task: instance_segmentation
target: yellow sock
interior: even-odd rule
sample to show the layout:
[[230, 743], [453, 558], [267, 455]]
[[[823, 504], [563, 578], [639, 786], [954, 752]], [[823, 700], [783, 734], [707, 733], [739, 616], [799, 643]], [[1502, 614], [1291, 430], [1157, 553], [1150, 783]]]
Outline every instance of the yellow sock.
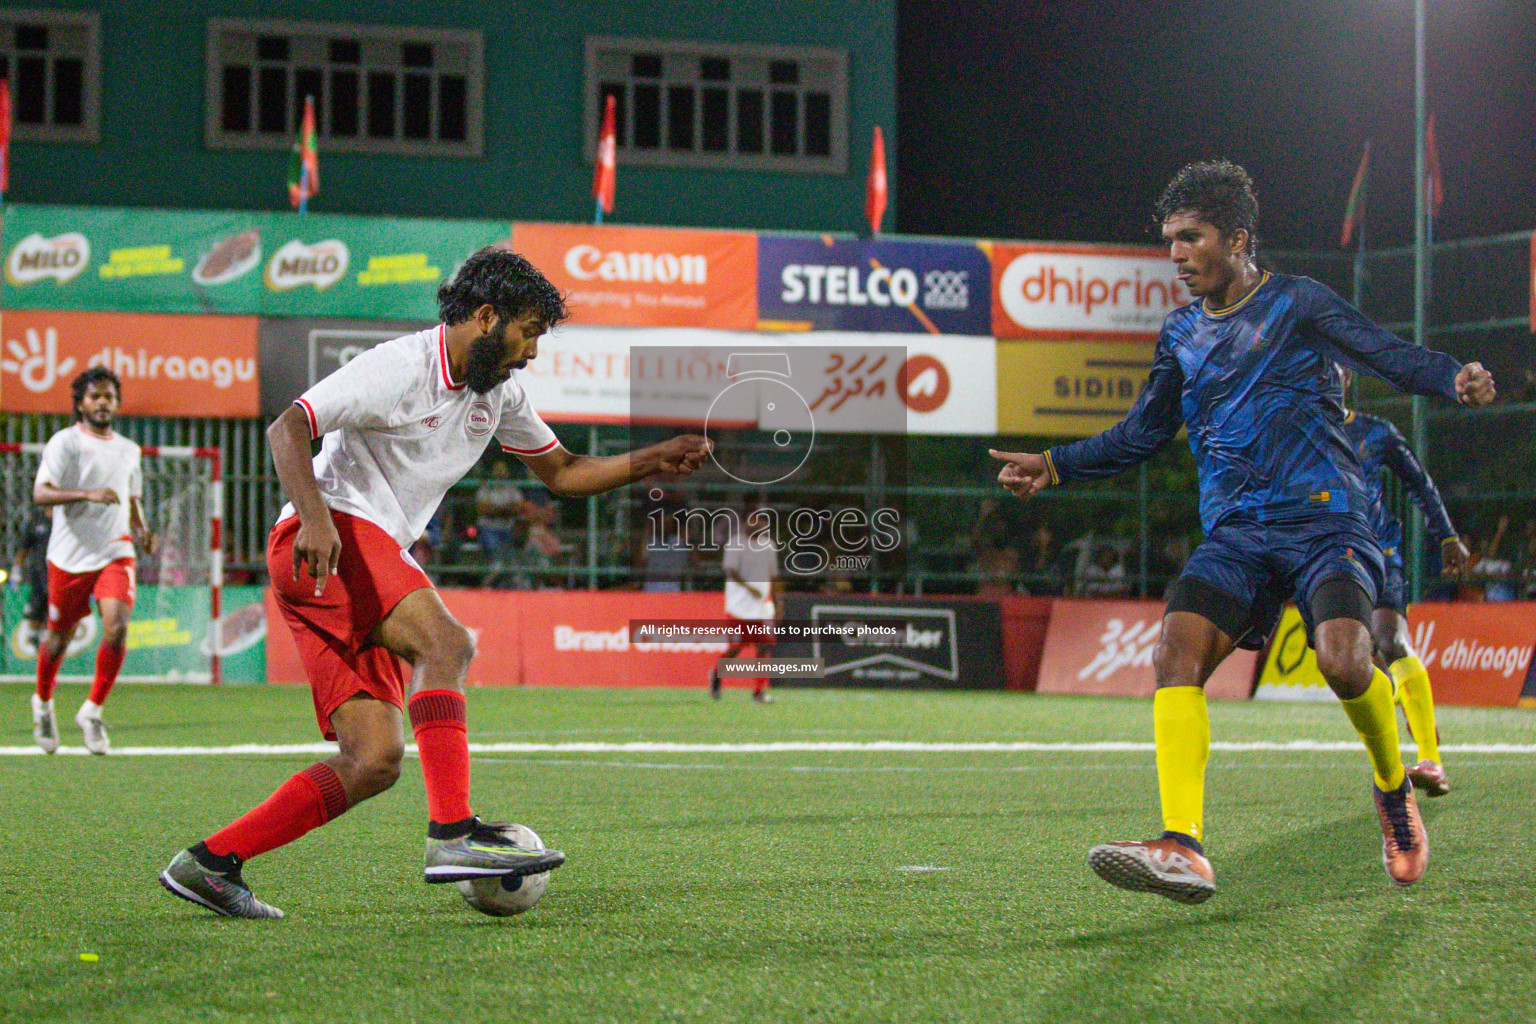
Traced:
[[1440, 763], [1440, 757], [1431, 684], [1426, 668], [1417, 656], [1410, 655], [1395, 662], [1390, 667], [1391, 676], [1398, 688], [1399, 701], [1403, 707], [1421, 759], [1427, 759]]
[[1209, 754], [1210, 732], [1205, 694], [1201, 687], [1159, 687], [1154, 696], [1154, 730], [1160, 793], [1165, 829], [1186, 834], [1203, 843], [1203, 794], [1204, 774]]
[[1401, 757], [1391, 682], [1385, 673], [1373, 666], [1373, 679], [1365, 693], [1358, 697], [1341, 701], [1345, 711], [1362, 739], [1370, 757], [1377, 787], [1385, 791], [1391, 791], [1402, 785], [1405, 775]]

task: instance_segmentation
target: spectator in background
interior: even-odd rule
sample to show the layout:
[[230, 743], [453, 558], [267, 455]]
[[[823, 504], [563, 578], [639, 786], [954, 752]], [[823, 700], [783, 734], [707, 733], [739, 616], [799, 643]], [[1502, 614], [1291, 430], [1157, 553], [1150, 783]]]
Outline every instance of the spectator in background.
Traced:
[[1030, 536], [1027, 565], [1031, 579], [1030, 588], [1033, 593], [1045, 595], [1059, 594], [1062, 588], [1061, 573], [1057, 560], [1058, 555], [1053, 534], [1048, 524], [1043, 519]]
[[1166, 539], [1157, 549], [1151, 569], [1151, 574], [1164, 580], [1164, 594], [1166, 598], [1166, 590], [1182, 572], [1191, 555], [1192, 547], [1187, 534], [1180, 533]]
[[484, 551], [494, 559], [510, 548], [519, 517], [523, 515], [527, 503], [521, 490], [511, 479], [510, 466], [503, 460], [498, 458], [492, 461], [489, 478], [482, 482], [475, 494], [477, 540]]
[[1536, 519], [1529, 518], [1525, 521], [1523, 542], [1516, 557], [1514, 567], [1522, 599], [1527, 600], [1536, 599]]
[[1499, 554], [1509, 523], [1509, 516], [1502, 515], [1492, 536], [1476, 548], [1467, 573], [1468, 585], [1463, 587], [1464, 600], [1499, 602], [1515, 600], [1516, 592], [1513, 562]]
[[52, 528], [52, 510], [35, 506], [27, 520], [26, 530], [10, 571], [10, 582], [18, 588], [23, 582], [29, 584], [30, 591], [23, 617], [30, 628], [33, 648], [47, 623], [48, 605], [48, 576], [46, 555]]
[[1076, 596], [1100, 598], [1123, 597], [1129, 594], [1130, 588], [1121, 554], [1115, 547], [1109, 544], [1100, 544], [1088, 564], [1080, 568], [1074, 577], [1074, 589]]
[[647, 592], [681, 592], [683, 581], [691, 563], [691, 552], [684, 546], [676, 515], [668, 509], [659, 511], [659, 536], [645, 538], [641, 553], [643, 583], [641, 589]]

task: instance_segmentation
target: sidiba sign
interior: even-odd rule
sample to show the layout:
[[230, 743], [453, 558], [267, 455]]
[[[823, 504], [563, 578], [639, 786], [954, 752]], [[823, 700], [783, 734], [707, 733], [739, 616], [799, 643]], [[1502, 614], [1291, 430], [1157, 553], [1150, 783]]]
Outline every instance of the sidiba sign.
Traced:
[[1033, 246], [999, 245], [993, 247], [993, 272], [996, 282], [992, 323], [996, 337], [1142, 340], [1156, 338], [1166, 314], [1192, 300], [1162, 250], [1075, 246]]

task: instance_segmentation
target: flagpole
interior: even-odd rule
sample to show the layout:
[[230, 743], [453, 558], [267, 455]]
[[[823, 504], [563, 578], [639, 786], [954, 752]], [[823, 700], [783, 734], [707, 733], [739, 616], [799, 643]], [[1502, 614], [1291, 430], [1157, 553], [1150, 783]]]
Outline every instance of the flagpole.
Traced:
[[300, 200], [298, 210], [298, 214], [301, 216], [307, 212], [307, 204], [309, 192], [309, 175], [308, 166], [301, 160], [299, 195]]
[[595, 202], [595, 212], [594, 225], [602, 225], [603, 221], [603, 207], [601, 197]]

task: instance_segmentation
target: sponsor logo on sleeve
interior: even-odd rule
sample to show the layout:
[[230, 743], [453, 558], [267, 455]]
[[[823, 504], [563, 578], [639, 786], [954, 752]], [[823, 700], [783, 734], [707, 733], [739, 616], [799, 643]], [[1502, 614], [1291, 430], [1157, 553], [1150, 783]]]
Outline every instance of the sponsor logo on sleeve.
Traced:
[[307, 284], [322, 292], [336, 283], [346, 274], [350, 256], [347, 246], [339, 239], [328, 239], [311, 245], [294, 238], [275, 251], [267, 264], [264, 278], [267, 288], [276, 291], [287, 291]]
[[465, 424], [465, 429], [471, 436], [482, 437], [489, 435], [496, 426], [496, 418], [490, 405], [484, 402], [477, 401], [471, 405], [466, 415]]
[[50, 278], [62, 285], [72, 280], [81, 273], [90, 262], [91, 248], [88, 239], [80, 233], [66, 233], [50, 237], [35, 233], [25, 237], [13, 246], [6, 261], [6, 279], [12, 285], [25, 286]]

